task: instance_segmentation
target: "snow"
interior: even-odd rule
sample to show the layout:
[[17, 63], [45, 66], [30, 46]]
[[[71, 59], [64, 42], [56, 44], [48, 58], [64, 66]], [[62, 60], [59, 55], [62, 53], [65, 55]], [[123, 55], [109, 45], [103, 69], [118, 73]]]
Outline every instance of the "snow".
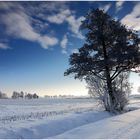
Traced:
[[0, 124], [2, 120], [3, 121], [14, 121], [14, 118], [17, 122], [17, 120], [36, 119], [40, 118], [41, 117], [47, 117], [51, 115], [51, 116], [53, 115], [76, 112], [81, 112], [94, 109], [97, 103], [95, 103], [94, 104], [93, 99], [34, 99], [30, 100], [22, 99], [1, 99], [0, 102]]
[[70, 139], [68, 138], [75, 139], [81, 139], [79, 138], [88, 139], [86, 138], [91, 139], [92, 137], [92, 139], [96, 138], [97, 139], [118, 139], [135, 139], [140, 138], [140, 109], [137, 110], [122, 114], [122, 115], [115, 116], [105, 119], [92, 123], [79, 127], [67, 132], [57, 136], [53, 137], [53, 138]]
[[[9, 130], [9, 128], [5, 131], [5, 128], [4, 131], [5, 133], [1, 132], [0, 133], [1, 138], [31, 138], [35, 139], [48, 138], [65, 132], [66, 131], [70, 130], [76, 127], [82, 126], [82, 125], [86, 124], [109, 117], [110, 115], [106, 112], [87, 112], [89, 113], [75, 114], [69, 115], [57, 118], [46, 119], [38, 121], [38, 123], [32, 124], [31, 123], [27, 125], [27, 124], [23, 126], [24, 125], [20, 126], [16, 127], [17, 128], [11, 127]], [[6, 134], [10, 132], [10, 135], [8, 135]]]
[[[97, 119], [101, 119], [109, 116], [109, 115], [106, 111], [104, 114], [101, 110], [99, 113], [100, 107], [93, 99], [37, 99], [27, 100], [19, 99], [15, 100], [11, 99], [2, 99], [4, 100], [0, 100], [0, 138], [33, 138], [40, 138], [49, 137], [57, 135], [66, 131], [90, 122], [96, 121]], [[94, 115], [95, 117], [92, 116]]]
[[132, 111], [119, 115], [115, 116], [110, 114], [102, 109], [95, 100], [86, 98], [88, 99], [35, 99], [29, 100], [19, 99], [15, 100], [11, 99], [6, 99], [0, 100], [0, 139], [4, 139], [8, 138], [9, 139], [15, 138], [16, 139], [47, 139], [66, 139], [70, 139], [74, 138], [75, 139], [80, 138], [78, 139], [86, 138], [84, 139], [97, 138], [95, 139], [102, 138], [106, 139], [111, 138], [111, 139], [118, 138], [140, 138], [140, 100], [137, 98], [131, 99], [130, 103], [127, 108], [130, 110], [137, 109], [137, 110]]

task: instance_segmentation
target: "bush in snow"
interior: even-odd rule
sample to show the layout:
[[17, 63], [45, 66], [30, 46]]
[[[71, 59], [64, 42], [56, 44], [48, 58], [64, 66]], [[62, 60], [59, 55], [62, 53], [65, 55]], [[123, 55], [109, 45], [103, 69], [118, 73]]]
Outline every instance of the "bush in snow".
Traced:
[[131, 92], [131, 86], [128, 80], [129, 78], [129, 73], [127, 72], [123, 73], [122, 73], [112, 82], [113, 88], [113, 95], [114, 93], [115, 101], [114, 108], [119, 111], [122, 111], [127, 104], [128, 102], [128, 98]]
[[[115, 97], [114, 107], [116, 111], [122, 111], [127, 104], [128, 102], [128, 98], [131, 92], [131, 87], [128, 81], [129, 75], [129, 73], [121, 73], [112, 83], [114, 97]], [[90, 97], [94, 97], [94, 98], [98, 99], [99, 103], [103, 105], [106, 110], [109, 111], [112, 106], [111, 106], [109, 94], [108, 96], [107, 91], [107, 86], [104, 80], [101, 79], [97, 77], [93, 76], [89, 75], [91, 76], [86, 77], [86, 81], [88, 86], [86, 87], [90, 90], [88, 92], [90, 96]]]
[[106, 110], [109, 110], [110, 103], [109, 102], [109, 97], [107, 93], [107, 89], [105, 81], [103, 81], [103, 80], [99, 78], [94, 76], [93, 74], [92, 76], [90, 75], [86, 77], [86, 81], [88, 86], [87, 85], [88, 90], [88, 94], [89, 94], [91, 98], [94, 98], [98, 100], [101, 105], [103, 105]]

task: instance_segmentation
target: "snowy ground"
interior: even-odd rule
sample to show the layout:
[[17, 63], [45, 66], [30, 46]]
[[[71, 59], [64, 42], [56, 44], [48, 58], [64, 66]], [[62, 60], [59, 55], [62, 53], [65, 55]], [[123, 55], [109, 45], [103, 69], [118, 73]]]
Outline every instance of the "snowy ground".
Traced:
[[54, 138], [69, 139], [67, 138], [76, 139], [82, 139], [80, 138], [87, 139], [95, 139], [93, 138], [100, 139], [119, 139], [117, 138], [124, 139], [134, 139], [140, 138], [140, 109], [136, 110], [131, 112], [125, 113], [122, 115], [115, 116], [105, 119], [101, 119], [103, 120], [98, 121], [85, 125], [82, 126], [66, 132], [60, 135], [53, 137]]
[[[107, 117], [108, 115], [106, 112], [105, 115], [102, 111], [98, 112], [100, 108], [96, 102], [92, 99], [43, 99], [25, 100], [19, 99], [15, 100], [11, 99], [2, 99], [4, 100], [0, 100], [0, 138], [45, 138], [57, 135], [71, 129], [87, 123], [98, 119], [102, 119], [103, 117]], [[94, 113], [96, 117], [91, 117]], [[99, 115], [100, 113], [104, 115]]]
[[106, 112], [99, 106], [95, 100], [91, 99], [47, 99], [25, 100], [14, 100], [10, 99], [0, 100], [0, 138], [14, 138], [18, 139], [23, 138], [46, 138], [44, 139], [51, 138], [92, 138], [140, 138], [140, 112], [139, 107], [140, 109], [140, 99], [136, 98], [134, 99], [132, 98], [130, 102], [129, 108], [134, 109], [138, 109], [121, 115], [113, 116]]

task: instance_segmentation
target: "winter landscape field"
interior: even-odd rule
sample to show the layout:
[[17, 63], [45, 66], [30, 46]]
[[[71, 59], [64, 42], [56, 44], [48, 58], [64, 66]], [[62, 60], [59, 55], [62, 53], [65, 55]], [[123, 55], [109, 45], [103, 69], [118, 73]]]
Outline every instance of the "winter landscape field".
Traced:
[[140, 112], [140, 101], [138, 97], [136, 98], [131, 98], [130, 103], [126, 108], [129, 110], [135, 110], [116, 116], [112, 115], [107, 112], [98, 104], [96, 100], [90, 98], [86, 98], [60, 99], [49, 99], [45, 98], [26, 100], [28, 99], [0, 99], [0, 139], [7, 138], [14, 138], [18, 139], [29, 138], [27, 139], [34, 138], [46, 138], [44, 139], [53, 138], [62, 138], [60, 139], [67, 138], [103, 138], [140, 138], [139, 130], [140, 126], [140, 122], [139, 118]]
[[0, 1], [0, 139], [95, 139], [140, 139], [140, 1], [66, 1], [62, 0], [58, 1]]

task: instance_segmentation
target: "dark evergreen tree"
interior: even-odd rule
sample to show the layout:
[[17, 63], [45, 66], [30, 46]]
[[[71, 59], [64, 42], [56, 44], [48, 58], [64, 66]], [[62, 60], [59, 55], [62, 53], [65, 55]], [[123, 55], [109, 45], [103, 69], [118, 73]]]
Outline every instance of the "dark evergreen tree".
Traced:
[[83, 47], [79, 48], [79, 52], [71, 54], [70, 59], [69, 58], [70, 67], [64, 74], [65, 76], [70, 74], [74, 74], [75, 78], [84, 79], [89, 75], [93, 75], [105, 81], [107, 85], [108, 94], [110, 98], [110, 103], [112, 104], [112, 108], [110, 108], [110, 111], [114, 110], [115, 97], [113, 90], [113, 86], [112, 84], [114, 80], [120, 73], [124, 72], [128, 72], [132, 70], [135, 71], [135, 67], [136, 68], [140, 66], [140, 39], [137, 32], [133, 30], [127, 29], [125, 25], [123, 25], [118, 21], [117, 21], [110, 16], [102, 10], [97, 9], [95, 10], [90, 10], [85, 17], [85, 20], [82, 22], [81, 29], [85, 30], [86, 34], [86, 41]]

